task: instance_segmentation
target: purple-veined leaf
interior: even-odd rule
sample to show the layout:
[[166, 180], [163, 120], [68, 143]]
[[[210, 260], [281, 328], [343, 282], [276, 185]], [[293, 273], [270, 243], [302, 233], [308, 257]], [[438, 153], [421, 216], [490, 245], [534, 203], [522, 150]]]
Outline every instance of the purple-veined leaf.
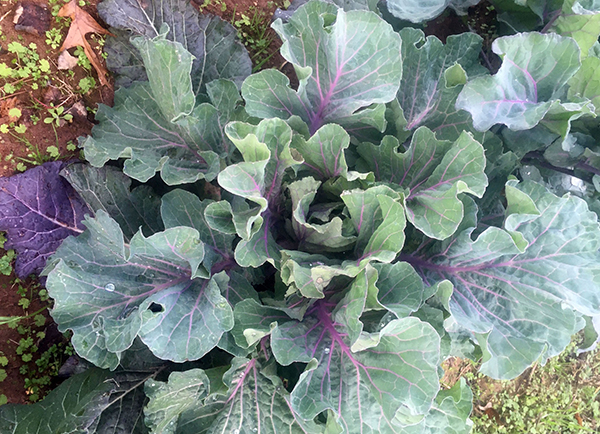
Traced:
[[464, 213], [463, 205], [458, 196], [461, 193], [469, 193], [481, 198], [487, 186], [487, 178], [484, 172], [486, 162], [483, 146], [467, 133], [463, 133], [454, 143], [437, 140], [432, 132], [425, 127], [421, 127], [414, 133], [409, 149], [402, 154], [397, 151], [400, 145], [397, 139], [387, 135], [379, 146], [363, 142], [357, 149], [362, 158], [361, 164], [369, 170], [373, 171], [377, 180], [399, 185], [406, 189], [405, 209], [408, 220], [420, 230], [431, 238], [444, 239], [453, 234], [462, 220]]
[[287, 24], [277, 21], [272, 25], [284, 42], [281, 51], [283, 57], [295, 66], [301, 83], [298, 92], [288, 87], [289, 82], [283, 74], [271, 69], [248, 77], [241, 88], [248, 113], [261, 118], [278, 117], [286, 119], [293, 115], [298, 115], [306, 122], [312, 134], [326, 123], [334, 122], [343, 124], [347, 127], [361, 115], [356, 112], [375, 103], [390, 102], [397, 91], [402, 72], [400, 52], [400, 39], [390, 26], [374, 13], [365, 11], [345, 11], [330, 3], [312, 1], [298, 9]]
[[67, 238], [52, 259], [52, 265], [48, 271], [47, 289], [55, 301], [52, 314], [60, 329], [73, 331], [72, 344], [79, 354], [99, 366], [115, 369], [122, 353], [131, 346], [135, 337], [139, 336], [155, 355], [163, 359], [181, 362], [200, 358], [215, 346], [223, 334], [233, 326], [233, 314], [230, 305], [222, 295], [219, 283], [213, 276], [209, 281], [195, 277], [203, 272], [204, 246], [196, 229], [184, 227], [171, 228], [146, 238], [138, 231], [127, 245], [118, 224], [102, 211], [98, 211], [96, 218], [85, 220], [87, 230], [76, 238]]
[[48, 259], [68, 236], [81, 234], [85, 228], [81, 222], [86, 214], [92, 214], [85, 203], [67, 181], [59, 175], [66, 163], [57, 161], [44, 164], [8, 178], [0, 178], [0, 230], [7, 233], [6, 249], [14, 249], [17, 253], [15, 272], [22, 279], [31, 274], [41, 272]]
[[[336, 304], [326, 300], [320, 300], [310, 309], [302, 322], [291, 321], [277, 327], [272, 333], [272, 348], [278, 363], [285, 365], [297, 361], [309, 364], [291, 394], [291, 406], [300, 417], [310, 420], [323, 411], [330, 410], [346, 433], [396, 433], [400, 424], [418, 421], [422, 415], [428, 412], [439, 388], [436, 366], [439, 361], [439, 336], [430, 325], [412, 317], [395, 320], [384, 327], [379, 334], [377, 345], [359, 352], [353, 352], [348, 334], [348, 325], [340, 322], [332, 311]], [[344, 309], [343, 301], [337, 309]]]
[[[165, 40], [163, 35], [151, 40], [140, 38], [135, 39], [142, 52], [151, 81], [147, 83], [137, 83], [128, 88], [121, 88], [115, 93], [115, 107], [100, 106], [97, 116], [98, 124], [92, 130], [93, 136], [81, 140], [87, 160], [96, 167], [101, 167], [109, 160], [126, 158], [123, 171], [132, 178], [145, 182], [159, 171], [166, 184], [173, 185], [194, 182], [200, 179], [214, 180], [220, 168], [219, 156], [225, 153], [221, 122], [217, 108], [207, 103], [196, 105], [190, 73], [192, 59], [190, 53], [179, 43]], [[174, 67], [178, 74], [170, 75]], [[162, 83], [170, 83], [166, 87]]]
[[293, 135], [290, 125], [277, 118], [260, 121], [259, 126], [235, 121], [226, 127], [227, 134], [243, 156], [244, 161], [227, 167], [219, 173], [218, 182], [226, 190], [240, 197], [255, 203], [259, 206], [252, 208], [228, 205], [228, 209], [218, 209], [220, 215], [231, 213], [231, 220], [242, 240], [236, 247], [235, 258], [242, 267], [257, 267], [268, 261], [274, 265], [279, 263], [279, 252], [271, 231], [271, 211], [268, 207], [278, 203], [280, 199], [283, 176], [286, 170], [303, 162], [298, 154], [290, 148]]
[[[291, 434], [318, 433], [315, 423], [304, 421], [297, 421], [288, 403], [289, 396], [277, 374], [276, 363], [237, 357], [231, 361], [231, 367], [223, 376], [220, 388], [214, 388], [211, 380], [211, 392], [202, 405], [196, 406], [182, 413], [177, 423], [177, 432], [182, 434], [227, 433], [235, 434], [256, 433], [274, 434], [285, 433]], [[206, 371], [210, 378], [211, 373]]]
[[154, 0], [142, 2], [126, 0], [105, 0], [98, 4], [98, 13], [105, 22], [116, 29], [127, 31], [117, 33], [118, 38], [110, 38], [106, 41], [108, 55], [107, 64], [110, 70], [118, 74], [117, 84], [122, 83], [128, 84], [132, 81], [145, 81], [146, 73], [138, 51], [130, 42], [132, 35], [153, 38], [159, 35], [164, 25], [168, 25], [166, 39], [180, 43], [194, 58], [191, 71], [194, 90], [196, 94], [205, 92], [207, 83], [220, 78], [233, 80], [239, 85], [251, 73], [252, 64], [246, 49], [237, 39], [237, 31], [231, 24], [218, 17], [206, 14], [200, 14], [190, 1], [182, 0], [172, 0], [164, 3]]
[[472, 131], [470, 115], [465, 111], [454, 108], [456, 99], [462, 87], [456, 83], [452, 83], [449, 75], [455, 67], [471, 78], [482, 74], [486, 71], [479, 63], [479, 53], [481, 49], [481, 38], [473, 32], [448, 37], [445, 45], [434, 36], [426, 37], [420, 29], [405, 28], [400, 31], [402, 41], [403, 75], [397, 98], [406, 121], [405, 130], [414, 130], [420, 126], [425, 125], [435, 132], [437, 139], [456, 140], [462, 131]]
[[561, 106], [560, 99], [566, 91], [566, 84], [580, 67], [579, 48], [573, 39], [553, 34], [545, 34], [530, 32], [496, 39], [492, 46], [493, 51], [502, 57], [503, 63], [496, 75], [475, 78], [464, 86], [456, 101], [456, 108], [468, 111], [472, 115], [474, 128], [480, 131], [486, 131], [495, 124], [502, 123], [514, 130], [524, 130], [532, 128], [538, 124], [551, 109], [561, 112], [565, 111], [584, 112], [589, 109], [585, 103], [575, 104], [571, 103]]
[[117, 168], [110, 166], [105, 166], [101, 168], [96, 168], [87, 164], [75, 163], [64, 167], [60, 173], [75, 189], [87, 205], [89, 209], [95, 212], [102, 210], [111, 216], [120, 226], [127, 241], [141, 228], [143, 234], [150, 235], [165, 229], [160, 217], [160, 199], [150, 186], [139, 186], [130, 190], [132, 181]]
[[592, 315], [600, 313], [600, 274], [598, 250], [600, 246], [600, 233], [596, 214], [589, 211], [585, 202], [574, 196], [556, 197], [539, 184], [528, 182], [519, 185], [511, 180], [505, 188], [509, 205], [504, 229], [490, 227], [478, 236], [474, 242], [471, 238], [472, 229], [461, 232], [438, 253], [415, 256], [401, 255], [401, 259], [410, 262], [430, 285], [446, 279], [455, 286], [448, 304], [457, 324], [478, 335], [483, 349], [489, 355], [480, 370], [495, 378], [514, 378], [540, 357], [542, 362], [564, 350], [572, 335], [582, 327], [581, 314]]

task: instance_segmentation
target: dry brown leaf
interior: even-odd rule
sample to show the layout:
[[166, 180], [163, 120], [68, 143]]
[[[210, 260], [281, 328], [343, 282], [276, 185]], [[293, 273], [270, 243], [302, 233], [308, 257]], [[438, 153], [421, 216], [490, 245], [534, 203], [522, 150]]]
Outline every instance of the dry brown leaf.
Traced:
[[72, 21], [67, 35], [60, 49], [62, 51], [73, 47], [82, 46], [87, 57], [94, 68], [102, 85], [110, 86], [106, 76], [108, 72], [85, 38], [86, 34], [90, 33], [111, 34], [107, 30], [102, 27], [86, 12], [78, 6], [75, 0], [72, 0], [60, 9], [58, 16], [63, 17], [69, 17]]

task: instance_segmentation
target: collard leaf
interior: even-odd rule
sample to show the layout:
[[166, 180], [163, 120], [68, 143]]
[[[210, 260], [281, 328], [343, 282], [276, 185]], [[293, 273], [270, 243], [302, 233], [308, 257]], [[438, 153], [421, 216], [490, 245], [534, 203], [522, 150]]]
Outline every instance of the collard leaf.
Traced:
[[102, 211], [98, 211], [96, 219], [86, 219], [88, 230], [76, 238], [70, 238], [62, 244], [54, 258], [54, 265], [48, 273], [47, 289], [56, 302], [52, 314], [61, 330], [73, 329], [72, 343], [78, 354], [102, 367], [115, 368], [123, 351], [130, 347], [135, 337], [139, 336], [155, 355], [163, 359], [181, 362], [200, 358], [214, 347], [222, 335], [233, 326], [232, 309], [224, 298], [214, 277], [208, 281], [195, 278], [202, 270], [200, 266], [204, 256], [204, 248], [195, 229], [183, 227], [171, 228], [146, 238], [138, 231], [127, 246], [124, 242], [122, 232], [114, 220]]
[[[26, 405], [8, 404], [0, 407], [0, 431], [18, 434], [48, 434], [74, 432], [84, 432], [92, 434], [100, 434], [108, 432], [125, 432], [135, 434], [143, 434], [149, 432], [143, 423], [142, 410], [145, 397], [139, 386], [152, 373], [138, 373], [123, 371], [114, 373], [96, 368], [92, 368], [68, 379], [47, 395], [45, 399], [35, 404]], [[124, 407], [128, 407], [126, 414], [119, 410]]]
[[[198, 406], [185, 412], [180, 416], [177, 427], [177, 432], [188, 434], [195, 433], [199, 434], [213, 432], [233, 433], [254, 432], [271, 434], [280, 433], [296, 433], [317, 432], [316, 430], [306, 431], [300, 427], [287, 402], [288, 396], [277, 373], [273, 362], [263, 363], [256, 359], [234, 358], [231, 363], [231, 367], [223, 376], [224, 388], [212, 391], [203, 406]], [[311, 422], [305, 425], [312, 426]]]
[[120, 226], [126, 240], [130, 240], [141, 228], [143, 234], [150, 235], [165, 229], [160, 217], [160, 199], [149, 186], [139, 186], [130, 190], [132, 180], [116, 168], [111, 166], [105, 166], [101, 168], [96, 168], [90, 165], [77, 163], [63, 168], [60, 173], [73, 187], [85, 202], [90, 210], [97, 211], [102, 210], [112, 217]]
[[444, 250], [428, 258], [401, 255], [402, 259], [407, 260], [430, 281], [449, 280], [455, 287], [448, 306], [457, 323], [479, 335], [489, 356], [480, 370], [495, 378], [514, 378], [540, 357], [542, 361], [561, 352], [570, 341], [570, 337], [583, 326], [579, 318], [581, 314], [593, 315], [600, 311], [600, 298], [598, 288], [598, 248], [600, 244], [600, 233], [596, 215], [588, 210], [585, 202], [573, 196], [557, 197], [538, 184], [527, 182], [520, 185], [511, 180], [506, 187], [509, 204], [505, 230], [493, 227], [488, 228], [473, 241], [470, 237], [472, 230], [461, 232]]
[[425, 290], [423, 283], [420, 277], [412, 267], [407, 262], [397, 262], [392, 264], [375, 263], [371, 265], [377, 270], [376, 285], [377, 291], [377, 301], [388, 310], [392, 312], [399, 318], [405, 317], [419, 309], [429, 294]]
[[142, 37], [133, 38], [131, 42], [138, 50], [143, 59], [150, 86], [155, 100], [165, 119], [173, 123], [185, 116], [190, 116], [195, 105], [195, 97], [192, 87], [191, 72], [193, 56], [179, 43], [165, 39], [166, 34], [162, 33], [155, 38], [149, 39]]
[[[205, 93], [206, 84], [217, 78], [231, 79], [239, 85], [251, 73], [252, 63], [245, 48], [236, 38], [237, 33], [233, 26], [218, 17], [207, 15], [200, 15], [189, 1], [183, 0], [138, 2], [129, 0], [105, 0], [98, 5], [98, 12], [103, 20], [116, 29], [129, 31], [133, 34], [120, 36], [114, 43], [109, 39], [107, 43], [110, 49], [119, 53], [131, 53], [137, 51], [128, 41], [131, 36], [143, 36], [147, 38], [154, 38], [160, 34], [160, 30], [165, 23], [168, 27], [167, 39], [181, 44], [194, 58], [192, 69], [192, 80], [195, 94]], [[124, 57], [122, 63], [111, 63], [111, 69], [134, 80], [144, 77], [144, 69], [141, 63], [136, 64], [130, 61], [136, 57], [132, 54]]]
[[279, 119], [262, 120], [257, 126], [240, 122], [235, 122], [228, 125], [226, 130], [229, 137], [241, 153], [245, 161], [229, 166], [219, 173], [218, 180], [220, 186], [232, 193], [255, 203], [258, 207], [250, 208], [246, 207], [230, 208], [234, 225], [242, 241], [236, 248], [236, 259], [241, 266], [259, 267], [267, 260], [274, 264], [279, 261], [279, 253], [271, 232], [271, 212], [268, 207], [273, 206], [280, 200], [282, 179], [286, 170], [298, 164], [303, 160], [289, 148], [292, 141], [292, 131], [288, 124]]
[[317, 223], [309, 223], [307, 220], [309, 216], [309, 208], [316, 195], [321, 182], [317, 181], [311, 177], [307, 177], [291, 183], [288, 188], [292, 203], [292, 212], [291, 227], [298, 242], [298, 248], [304, 251], [316, 253], [325, 251], [336, 252], [341, 252], [347, 250], [353, 246], [357, 238], [352, 235], [344, 235], [343, 220], [337, 216], [326, 222], [321, 224]]
[[397, 90], [401, 76], [400, 39], [390, 26], [372, 12], [360, 11], [346, 12], [329, 3], [312, 1], [298, 9], [286, 25], [278, 20], [272, 25], [284, 42], [281, 51], [283, 57], [295, 66], [301, 83], [297, 93], [288, 87], [288, 80], [283, 74], [275, 71], [265, 71], [251, 76], [243, 83], [242, 92], [248, 113], [261, 118], [274, 117], [288, 118], [293, 115], [299, 115], [310, 127], [310, 132], [314, 133], [324, 124], [333, 122], [347, 124], [359, 109], [367, 107], [374, 103], [385, 103], [390, 101]]
[[170, 185], [192, 182], [201, 179], [213, 180], [216, 176], [220, 166], [218, 154], [224, 152], [221, 146], [222, 140], [217, 110], [208, 103], [197, 106], [191, 116], [174, 124], [165, 119], [148, 83], [134, 85], [129, 88], [119, 89], [115, 95], [115, 107], [111, 108], [101, 105], [95, 118], [100, 122], [93, 129], [93, 135], [81, 141], [87, 159], [93, 166], [101, 167], [109, 160], [126, 158], [123, 173], [143, 183], [160, 171], [164, 181]]
[[382, 185], [362, 190], [352, 190], [344, 192], [341, 197], [346, 205], [356, 232], [358, 234], [355, 249], [355, 253], [358, 258], [357, 264], [368, 258], [390, 263], [404, 246], [404, 231], [406, 224], [403, 208], [400, 202], [401, 196], [387, 186]]
[[295, 149], [299, 152], [303, 159], [303, 168], [306, 168], [317, 180], [325, 180], [339, 176], [347, 176], [348, 169], [345, 157], [344, 152], [348, 147], [350, 142], [350, 138], [347, 132], [341, 126], [334, 124], [330, 124], [322, 127], [318, 130], [306, 141], [300, 138], [294, 143]]
[[416, 0], [387, 0], [387, 9], [395, 16], [403, 20], [407, 20], [415, 23], [419, 23], [433, 19], [439, 15], [448, 7], [452, 7], [455, 11], [465, 13], [467, 8], [477, 4], [479, 0]]
[[573, 39], [554, 34], [525, 33], [496, 39], [492, 46], [493, 51], [503, 58], [503, 64], [495, 76], [479, 77], [467, 83], [458, 97], [455, 107], [468, 111], [473, 118], [473, 126], [480, 131], [485, 131], [495, 124], [502, 123], [514, 130], [524, 130], [532, 128], [539, 123], [553, 106], [560, 104], [559, 99], [564, 95], [566, 83], [580, 67], [579, 48]]
[[406, 199], [406, 212], [408, 220], [429, 237], [440, 239], [445, 239], [455, 232], [463, 217], [463, 205], [457, 195], [466, 192], [481, 198], [487, 185], [487, 178], [484, 172], [485, 166], [484, 148], [468, 133], [463, 133], [454, 143], [437, 140], [432, 132], [423, 126], [415, 132], [408, 150], [401, 154], [397, 152], [399, 145], [398, 140], [388, 135], [379, 146], [368, 143], [359, 144], [358, 151], [362, 158], [361, 165], [374, 172], [377, 180], [399, 185], [407, 190]]
[[162, 202], [160, 210], [161, 216], [167, 228], [171, 228], [179, 226], [185, 226], [193, 228], [198, 231], [200, 240], [204, 243], [206, 250], [211, 252], [205, 256], [204, 264], [209, 267], [209, 273], [213, 267], [218, 272], [224, 269], [230, 269], [233, 265], [233, 249], [232, 244], [235, 237], [212, 229], [208, 224], [205, 217], [205, 211], [214, 201], [207, 199], [202, 201], [195, 195], [184, 190], [177, 189], [165, 194], [162, 198]]
[[22, 279], [31, 274], [40, 272], [44, 267], [48, 258], [53, 254], [66, 237], [83, 233], [84, 227], [81, 222], [86, 214], [90, 214], [88, 207], [66, 180], [60, 176], [60, 171], [67, 164], [58, 161], [44, 164], [8, 178], [0, 178], [0, 230], [6, 232], [7, 240], [4, 247], [8, 249], [14, 249], [18, 254], [15, 265], [15, 273]]
[[413, 130], [422, 125], [426, 125], [435, 132], [438, 138], [455, 140], [460, 134], [461, 130], [471, 130], [469, 113], [454, 108], [455, 101], [462, 87], [448, 82], [446, 75], [451, 69], [458, 67], [471, 78], [482, 74], [486, 70], [479, 65], [479, 53], [481, 49], [481, 38], [474, 33], [465, 33], [448, 37], [445, 45], [434, 36], [425, 37], [420, 29], [405, 28], [400, 31], [402, 41], [403, 75], [397, 98], [406, 120], [405, 130]]
[[565, 0], [562, 6], [562, 12], [557, 18], [552, 27], [553, 31], [563, 36], [568, 36], [573, 38], [577, 43], [581, 52], [581, 60], [585, 59], [593, 45], [597, 42], [600, 35], [600, 6], [595, 0]]
[[470, 434], [474, 423], [469, 419], [472, 409], [472, 405], [473, 395], [464, 378], [460, 378], [460, 380], [451, 388], [447, 390], [441, 390], [438, 394], [430, 411], [422, 422], [417, 425], [405, 427], [397, 433], [401, 434]]
[[310, 420], [323, 411], [331, 410], [344, 430], [349, 433], [370, 432], [377, 433], [396, 433], [397, 428], [392, 421], [398, 411], [407, 416], [401, 420], [416, 418], [428, 412], [439, 387], [436, 366], [439, 361], [439, 337], [432, 327], [414, 318], [406, 318], [392, 321], [380, 333], [379, 342], [376, 346], [356, 353], [352, 352], [347, 337], [347, 325], [336, 321], [330, 311], [330, 302], [324, 300], [316, 303], [302, 323], [292, 321], [277, 327], [272, 334], [272, 348], [278, 362], [284, 366], [296, 361], [309, 363], [291, 394], [290, 404], [299, 417]]
[[594, 56], [590, 56], [582, 61], [581, 67], [569, 81], [569, 88], [568, 95], [570, 99], [574, 99], [578, 97], [582, 97], [591, 100], [595, 108], [596, 115], [600, 115], [600, 58]]
[[260, 304], [257, 300], [244, 300], [236, 305], [234, 311], [235, 324], [232, 333], [236, 342], [240, 347], [247, 348], [256, 345], [261, 339], [270, 334], [273, 328], [279, 324], [282, 324], [291, 320], [289, 316], [280, 309]]
[[191, 408], [202, 405], [202, 400], [208, 395], [210, 384], [208, 377], [201, 369], [192, 369], [182, 372], [171, 372], [167, 382], [157, 381], [153, 379], [146, 381], [144, 388], [149, 401], [144, 410], [145, 422], [152, 432], [168, 434], [176, 432], [176, 423], [181, 413]]

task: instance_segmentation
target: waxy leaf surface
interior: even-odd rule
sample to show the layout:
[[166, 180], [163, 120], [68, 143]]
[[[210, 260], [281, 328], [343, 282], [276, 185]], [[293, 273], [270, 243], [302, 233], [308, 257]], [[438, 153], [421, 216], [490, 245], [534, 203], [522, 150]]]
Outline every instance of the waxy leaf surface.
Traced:
[[141, 186], [131, 189], [131, 179], [125, 175], [117, 168], [110, 166], [105, 166], [99, 169], [89, 165], [76, 163], [63, 168], [60, 173], [73, 187], [94, 213], [101, 209], [111, 216], [119, 225], [127, 241], [131, 239], [135, 233], [141, 229], [145, 235], [151, 235], [165, 229], [160, 217], [160, 199], [150, 186]]
[[78, 237], [65, 240], [53, 258], [53, 265], [49, 273], [47, 287], [55, 302], [52, 315], [62, 330], [73, 329], [72, 343], [78, 353], [99, 366], [115, 369], [123, 352], [131, 346], [135, 337], [139, 336], [155, 355], [163, 359], [181, 362], [200, 358], [214, 347], [222, 335], [233, 327], [233, 314], [215, 279], [203, 280], [195, 277], [204, 273], [201, 263], [204, 258], [204, 248], [195, 229], [183, 227], [171, 228], [146, 238], [139, 232], [133, 236], [129, 244], [125, 244], [120, 228], [105, 212], [99, 211], [95, 219], [87, 219], [85, 223], [89, 229]]
[[[232, 360], [231, 367], [223, 376], [223, 387], [217, 390], [213, 390], [205, 401], [203, 406], [198, 406], [183, 413], [178, 422], [177, 433], [188, 434], [198, 434], [218, 432], [227, 433], [256, 433], [277, 434], [281, 433], [298, 434], [310, 432], [316, 433], [316, 430], [305, 431], [296, 420], [288, 403], [289, 396], [278, 376], [273, 362], [267, 363], [254, 359], [238, 358]], [[312, 426], [312, 423], [302, 421], [303, 425]]]
[[[273, 70], [251, 75], [243, 84], [242, 91], [248, 113], [261, 118], [274, 117], [288, 118], [293, 115], [300, 116], [309, 126], [311, 134], [329, 122], [349, 123], [359, 109], [367, 107], [374, 103], [385, 103], [391, 101], [397, 90], [402, 72], [400, 53], [400, 38], [389, 25], [372, 12], [362, 11], [346, 12], [329, 3], [313, 1], [301, 7], [285, 25], [279, 20], [272, 25], [284, 42], [281, 51], [283, 57], [295, 66], [301, 83], [297, 92], [288, 87], [288, 80], [283, 74]], [[335, 23], [329, 24], [335, 15]]]
[[458, 234], [442, 251], [427, 258], [402, 255], [402, 259], [407, 260], [421, 273], [429, 284], [447, 279], [455, 286], [448, 306], [458, 324], [481, 336], [483, 348], [490, 356], [482, 365], [481, 371], [495, 378], [514, 378], [540, 357], [544, 360], [560, 353], [570, 341], [572, 335], [583, 326], [579, 318], [581, 314], [593, 315], [600, 311], [599, 262], [600, 233], [596, 215], [588, 210], [585, 202], [573, 196], [557, 197], [538, 184], [531, 182], [516, 186], [516, 180], [507, 183], [508, 213], [504, 229], [490, 227], [472, 241], [470, 229]]
[[469, 114], [462, 110], [457, 110], [454, 105], [462, 86], [449, 82], [447, 75], [450, 68], [459, 66], [471, 78], [482, 74], [486, 70], [479, 65], [479, 53], [481, 49], [481, 38], [474, 33], [466, 33], [448, 37], [445, 45], [434, 36], [426, 37], [420, 29], [405, 28], [400, 31], [402, 42], [403, 74], [397, 98], [406, 120], [405, 130], [413, 130], [422, 125], [426, 125], [435, 132], [438, 139], [448, 139], [455, 140], [463, 130], [472, 130]]
[[118, 82], [144, 81], [147, 77], [142, 63], [138, 61], [139, 52], [129, 41], [132, 36], [141, 36], [151, 39], [159, 35], [164, 24], [168, 26], [167, 39], [181, 44], [194, 58], [191, 73], [195, 93], [206, 92], [205, 86], [214, 79], [231, 79], [239, 85], [251, 73], [252, 63], [245, 48], [237, 39], [237, 31], [231, 24], [215, 16], [199, 14], [196, 8], [189, 1], [181, 0], [158, 1], [154, 0], [142, 2], [127, 0], [105, 0], [98, 5], [98, 13], [105, 22], [116, 29], [129, 31], [107, 41], [108, 48], [111, 52], [109, 68], [120, 75]]
[[472, 115], [474, 128], [480, 131], [486, 131], [495, 124], [501, 123], [514, 130], [524, 130], [532, 128], [537, 125], [554, 105], [558, 105], [560, 99], [566, 91], [565, 85], [580, 67], [579, 48], [573, 39], [554, 34], [525, 33], [496, 39], [492, 46], [493, 51], [503, 58], [503, 63], [496, 75], [476, 78], [465, 85], [456, 102], [456, 107], [467, 111]]
[[463, 133], [454, 143], [437, 140], [432, 132], [423, 126], [417, 130], [413, 136], [410, 146], [405, 153], [396, 152], [399, 147], [398, 140], [390, 136], [386, 137], [379, 146], [368, 143], [361, 144], [358, 149], [366, 168], [373, 171], [377, 180], [399, 185], [407, 190], [406, 201], [406, 212], [408, 220], [429, 237], [440, 239], [445, 239], [454, 233], [464, 216], [464, 210], [458, 194], [467, 192], [481, 198], [487, 185], [487, 178], [484, 172], [486, 162], [483, 147], [467, 133]]
[[291, 394], [291, 406], [298, 415], [308, 420], [325, 410], [332, 410], [340, 425], [349, 433], [396, 433], [396, 428], [392, 421], [399, 410], [410, 419], [428, 412], [439, 387], [436, 366], [439, 361], [439, 336], [431, 326], [414, 318], [406, 318], [392, 321], [380, 332], [379, 343], [371, 348], [355, 353], [351, 351], [347, 325], [334, 320], [327, 301], [319, 301], [302, 322], [292, 321], [277, 327], [272, 334], [272, 348], [278, 362], [284, 366], [296, 361], [309, 364]]

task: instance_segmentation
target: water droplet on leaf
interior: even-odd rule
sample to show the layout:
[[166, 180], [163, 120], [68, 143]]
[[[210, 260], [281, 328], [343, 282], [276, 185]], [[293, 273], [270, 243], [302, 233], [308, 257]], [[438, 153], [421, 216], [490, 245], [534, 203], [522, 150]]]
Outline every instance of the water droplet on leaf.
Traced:
[[108, 283], [104, 288], [105, 290], [109, 292], [113, 292], [115, 289], [115, 285], [111, 283]]
[[330, 352], [330, 348], [325, 348], [324, 351], [325, 354], [329, 354]]

